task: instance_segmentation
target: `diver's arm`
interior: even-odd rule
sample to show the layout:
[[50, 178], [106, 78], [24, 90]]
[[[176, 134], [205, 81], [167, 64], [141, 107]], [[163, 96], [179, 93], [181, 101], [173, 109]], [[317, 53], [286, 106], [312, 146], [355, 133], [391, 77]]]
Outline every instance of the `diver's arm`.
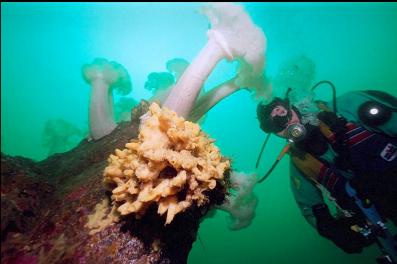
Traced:
[[324, 200], [321, 192], [313, 183], [306, 179], [302, 173], [296, 168], [292, 162], [290, 164], [290, 178], [291, 188], [296, 202], [302, 214], [305, 218], [308, 223], [314, 227], [316, 227], [316, 219], [313, 214], [312, 207], [317, 204], [323, 204]]
[[346, 217], [334, 218], [330, 213], [327, 205], [326, 205], [321, 192], [311, 181], [307, 180], [303, 174], [291, 163], [290, 167], [291, 175], [291, 187], [296, 201], [303, 215], [309, 224], [316, 228], [316, 229], [320, 235], [332, 241], [337, 246], [347, 253], [358, 253], [362, 251], [362, 248], [372, 243], [372, 241], [366, 238], [359, 233], [352, 230], [351, 226], [358, 224], [360, 220], [356, 217]]

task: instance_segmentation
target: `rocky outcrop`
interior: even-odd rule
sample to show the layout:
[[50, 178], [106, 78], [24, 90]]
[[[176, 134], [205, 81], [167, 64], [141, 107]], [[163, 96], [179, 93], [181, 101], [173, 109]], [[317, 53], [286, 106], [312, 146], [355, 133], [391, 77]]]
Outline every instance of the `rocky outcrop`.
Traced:
[[223, 202], [225, 190], [216, 188], [209, 194], [210, 204], [199, 208], [194, 206], [176, 216], [171, 224], [164, 226], [164, 218], [158, 215], [155, 208], [149, 208], [145, 215], [138, 220], [133, 216], [122, 217], [120, 222], [104, 225], [110, 218], [110, 194], [103, 188], [103, 170], [108, 165], [107, 158], [117, 148], [123, 148], [130, 140], [138, 135], [139, 117], [147, 111], [148, 103], [144, 101], [132, 111], [132, 121], [122, 123], [110, 134], [96, 141], [83, 140], [78, 146], [68, 152], [54, 155], [38, 163], [22, 157], [13, 157], [1, 154], [1, 263], [22, 263], [26, 264], [45, 263], [186, 263], [189, 252], [196, 237], [200, 221], [212, 204]]

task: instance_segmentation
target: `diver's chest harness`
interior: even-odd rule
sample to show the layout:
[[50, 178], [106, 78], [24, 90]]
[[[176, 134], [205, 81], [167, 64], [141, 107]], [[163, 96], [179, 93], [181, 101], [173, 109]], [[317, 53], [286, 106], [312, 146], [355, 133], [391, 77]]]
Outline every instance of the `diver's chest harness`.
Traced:
[[[291, 159], [298, 169], [300, 169], [306, 177], [322, 185], [332, 193], [336, 187], [341, 175], [335, 171], [344, 171], [353, 175], [354, 178], [372, 177], [377, 174], [382, 173], [390, 173], [390, 171], [397, 171], [397, 139], [378, 133], [371, 132], [363, 127], [353, 123], [347, 122], [344, 118], [338, 117], [332, 112], [328, 111], [323, 111], [318, 114], [318, 118], [320, 122], [319, 126], [305, 125], [306, 135], [303, 140], [294, 142], [290, 148]], [[331, 165], [320, 157], [327, 152], [330, 147], [335, 151], [336, 155]]]

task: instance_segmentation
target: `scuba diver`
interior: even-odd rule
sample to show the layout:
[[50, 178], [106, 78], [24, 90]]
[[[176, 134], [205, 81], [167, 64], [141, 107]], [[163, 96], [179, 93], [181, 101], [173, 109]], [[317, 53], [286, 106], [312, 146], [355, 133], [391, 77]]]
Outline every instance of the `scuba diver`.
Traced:
[[[288, 140], [272, 168], [257, 182], [263, 182], [287, 152], [290, 156], [290, 169], [291, 187], [296, 201], [304, 217], [317, 231], [347, 253], [360, 253], [364, 247], [376, 243], [384, 255], [376, 259], [380, 263], [396, 263], [396, 240], [384, 223], [388, 219], [397, 226], [397, 98], [384, 92], [371, 90], [349, 92], [336, 98], [334, 85], [328, 81], [322, 81], [313, 86], [312, 91], [321, 84], [329, 84], [333, 90], [333, 104], [322, 101], [310, 101], [317, 108], [313, 117], [302, 105], [292, 105], [288, 97], [292, 88], [288, 89], [285, 100], [277, 97], [267, 104], [258, 103], [257, 114], [261, 129], [268, 134], [260, 154], [272, 133]], [[323, 194], [332, 198], [335, 202], [337, 210], [336, 216], [332, 215], [324, 199]], [[257, 165], [260, 159], [259, 155]]]

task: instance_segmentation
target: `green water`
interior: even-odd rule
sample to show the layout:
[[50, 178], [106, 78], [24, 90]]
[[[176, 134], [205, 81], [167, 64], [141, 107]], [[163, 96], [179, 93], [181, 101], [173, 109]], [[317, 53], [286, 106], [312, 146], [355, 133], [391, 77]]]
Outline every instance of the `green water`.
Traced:
[[[150, 98], [151, 93], [143, 88], [148, 73], [165, 71], [165, 62], [172, 58], [181, 57], [191, 61], [205, 44], [208, 21], [196, 11], [202, 5], [198, 3], [165, 4], [161, 3], [128, 3], [120, 4], [98, 3], [39, 3], [1, 3], [1, 151], [11, 155], [21, 155], [37, 160], [43, 160], [49, 151], [42, 144], [42, 135], [45, 123], [48, 119], [61, 118], [84, 130], [88, 130], [88, 107], [90, 88], [82, 79], [81, 66], [92, 61], [96, 57], [102, 57], [119, 62], [125, 66], [131, 76], [133, 87], [130, 96], [138, 100]], [[275, 76], [282, 62], [295, 55], [304, 54], [315, 62], [317, 72], [316, 80], [332, 80], [336, 86], [338, 95], [347, 91], [363, 89], [377, 89], [397, 95], [397, 3], [242, 3], [255, 23], [263, 29], [268, 40], [266, 70], [269, 76]], [[288, 175], [288, 158], [284, 158], [269, 179], [255, 189], [259, 202], [253, 222], [248, 228], [238, 231], [228, 231], [226, 213], [218, 212], [214, 218], [206, 219], [202, 224], [199, 231], [201, 242], [197, 240], [189, 257], [189, 263], [372, 263], [379, 253], [376, 247], [365, 249], [363, 253], [350, 255], [344, 253], [327, 240], [319, 236], [300, 214], [290, 191]], [[256, 116], [256, 105], [247, 91], [239, 91], [216, 106], [208, 113], [203, 128], [216, 142], [223, 154], [233, 159], [233, 168], [240, 171], [255, 172], [255, 162], [265, 135], [259, 128]], [[221, 62], [204, 85], [206, 90], [235, 75], [235, 64]], [[272, 138], [257, 173], [262, 175], [272, 163], [284, 143], [281, 139]], [[329, 89], [318, 89], [317, 97], [326, 100], [331, 98]]]

